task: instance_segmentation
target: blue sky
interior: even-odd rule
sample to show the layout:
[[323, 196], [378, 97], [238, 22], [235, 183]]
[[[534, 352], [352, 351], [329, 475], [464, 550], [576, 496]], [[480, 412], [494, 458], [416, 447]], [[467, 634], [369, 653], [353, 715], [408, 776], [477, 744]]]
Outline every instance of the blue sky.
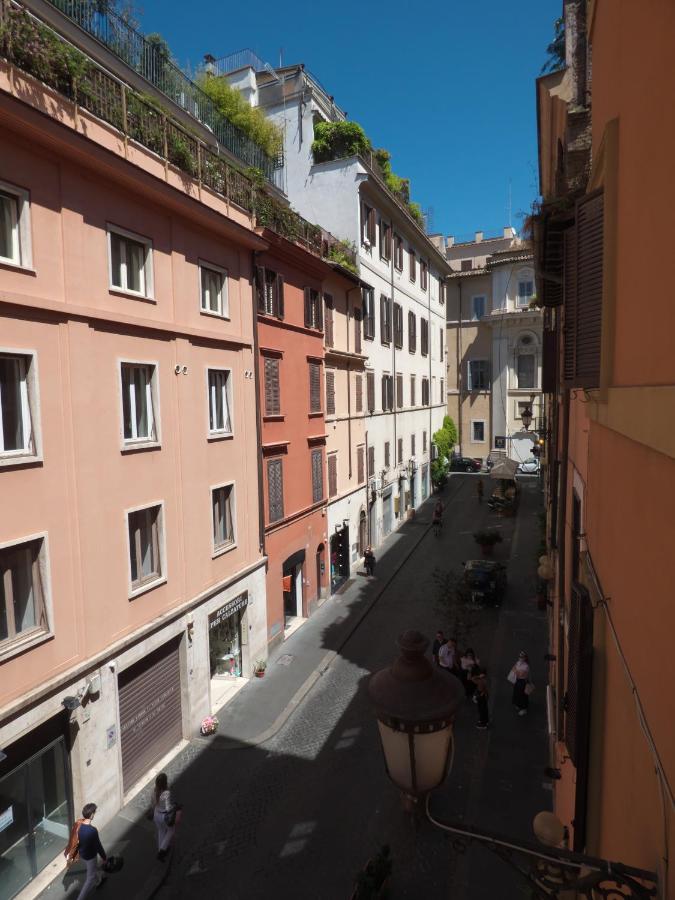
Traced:
[[226, 3], [221, 0], [138, 0], [143, 32], [161, 32], [181, 65], [198, 64], [207, 51], [219, 58], [247, 46], [275, 66], [282, 50], [285, 65], [303, 61], [345, 111], [363, 126], [374, 145], [390, 150], [394, 172], [411, 180], [412, 198], [431, 211], [431, 230], [466, 239], [476, 230], [495, 235], [508, 223], [509, 180], [511, 184], [512, 224], [519, 228], [522, 218], [517, 214], [527, 211], [537, 192], [535, 80], [545, 60], [545, 48], [553, 38], [553, 24], [562, 7], [562, 0], [519, 0], [514, 4], [496, 0], [448, 0], [444, 2], [349, 0], [325, 4], [300, 0], [287, 4], [266, 0]]

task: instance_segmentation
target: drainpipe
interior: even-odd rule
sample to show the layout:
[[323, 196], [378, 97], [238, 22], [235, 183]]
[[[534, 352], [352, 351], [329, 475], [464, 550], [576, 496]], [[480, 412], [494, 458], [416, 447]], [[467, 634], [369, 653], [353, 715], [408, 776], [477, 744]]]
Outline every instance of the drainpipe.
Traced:
[[433, 435], [433, 399], [431, 395], [433, 383], [432, 376], [432, 358], [433, 342], [431, 322], [431, 295], [430, 291], [431, 277], [429, 264], [427, 261], [427, 275], [428, 319], [428, 346], [429, 384], [428, 390], [429, 396], [429, 434]]
[[401, 488], [401, 482], [399, 470], [397, 440], [397, 424], [398, 406], [396, 392], [396, 357], [395, 334], [394, 311], [394, 221], [392, 217], [391, 229], [390, 270], [391, 316], [392, 339], [391, 343], [392, 361], [392, 382], [393, 416], [393, 446], [395, 462], [395, 470], [398, 476], [399, 492], [399, 524], [403, 521], [402, 517]]
[[570, 392], [567, 388], [563, 390], [562, 401], [562, 440], [560, 472], [560, 484], [558, 502], [557, 542], [558, 546], [558, 624], [557, 671], [557, 729], [558, 735], [562, 735], [564, 731], [562, 696], [565, 675], [564, 644], [565, 639], [564, 628], [566, 551], [566, 538], [565, 529], [567, 498], [568, 474], [568, 454], [570, 415]]
[[[350, 361], [347, 362], [347, 374], [348, 378], [347, 382], [348, 416], [348, 465], [349, 477], [351, 481], [353, 472], [352, 439], [352, 433], [351, 422], [352, 418], [351, 401]], [[349, 288], [346, 292], [347, 310], [347, 352], [350, 352], [350, 342], [351, 320], [350, 313], [351, 309], [349, 296], [352, 291], [356, 290], [360, 290], [360, 286]]]
[[463, 440], [463, 429], [462, 425], [463, 417], [462, 395], [463, 391], [462, 339], [461, 337], [462, 323], [462, 281], [459, 277], [458, 282], [459, 299], [458, 300], [458, 322], [456, 344], [458, 382], [458, 435], [460, 456], [464, 454], [462, 446]]
[[365, 430], [365, 469], [366, 513], [367, 523], [368, 545], [372, 547], [371, 521], [370, 508], [370, 482], [368, 446], [368, 432]]
[[253, 340], [254, 362], [253, 368], [255, 389], [257, 458], [258, 478], [258, 515], [259, 537], [259, 552], [265, 556], [264, 505], [262, 447], [262, 431], [260, 393], [259, 348], [257, 325], [257, 299], [255, 295], [257, 262], [259, 251], [253, 250], [252, 255], [252, 264], [251, 281], [253, 302], [252, 307]]

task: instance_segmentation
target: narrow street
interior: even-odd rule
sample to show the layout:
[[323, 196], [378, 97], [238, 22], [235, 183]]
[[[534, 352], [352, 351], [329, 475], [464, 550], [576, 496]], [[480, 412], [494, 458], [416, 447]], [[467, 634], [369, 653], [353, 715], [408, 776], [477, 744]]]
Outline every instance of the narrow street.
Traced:
[[[509, 587], [502, 609], [484, 608], [470, 634], [470, 642], [488, 669], [492, 726], [486, 733], [475, 729], [476, 708], [467, 701], [457, 720], [454, 767], [447, 784], [433, 799], [435, 815], [530, 839], [532, 815], [551, 804], [543, 771], [547, 761], [544, 670], [547, 647], [544, 614], [536, 610], [533, 599], [538, 527], [539, 487], [537, 479], [523, 479], [521, 507], [515, 520], [498, 518], [476, 500], [475, 475], [456, 475], [445, 489], [445, 526], [439, 539], [429, 530], [410, 558], [282, 730], [264, 746], [220, 750], [218, 742], [197, 756], [186, 750], [168, 770], [186, 810], [170, 875], [159, 897], [223, 896], [233, 900], [269, 897], [348, 898], [358, 869], [384, 844], [390, 845], [394, 862], [391, 898], [448, 897], [478, 900], [491, 895], [495, 883], [502, 884], [499, 896], [505, 900], [527, 895], [504, 864], [481, 847], [460, 855], [443, 833], [402, 813], [397, 793], [384, 774], [377, 729], [365, 695], [366, 676], [393, 659], [397, 634], [412, 626], [431, 636], [444, 623], [436, 601], [442, 575], [478, 553], [471, 533], [481, 524], [499, 526], [504, 539], [496, 550], [496, 558], [508, 562]], [[521, 647], [529, 650], [536, 689], [528, 718], [517, 718], [510, 703], [509, 669]], [[431, 515], [429, 503], [416, 520], [403, 529], [425, 530]], [[357, 577], [351, 590], [370, 591], [376, 586]], [[397, 554], [400, 533], [384, 551]], [[324, 646], [333, 646], [330, 630], [324, 631]], [[227, 708], [220, 718], [227, 735]], [[386, 566], [382, 556], [377, 574]]]

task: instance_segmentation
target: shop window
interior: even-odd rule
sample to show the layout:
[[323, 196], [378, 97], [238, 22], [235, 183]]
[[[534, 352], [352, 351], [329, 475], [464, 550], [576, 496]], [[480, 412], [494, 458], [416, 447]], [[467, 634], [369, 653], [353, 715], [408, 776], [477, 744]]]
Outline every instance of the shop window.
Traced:
[[146, 238], [121, 229], [108, 228], [110, 283], [111, 288], [149, 298], [153, 297], [152, 242]]
[[43, 571], [46, 566], [44, 558], [44, 539], [40, 538], [11, 546], [0, 550], [0, 655], [11, 642], [20, 641], [48, 631], [47, 614]]
[[229, 313], [227, 289], [227, 271], [212, 265], [200, 264], [199, 268], [200, 282], [201, 310], [206, 313], [223, 317], [227, 317]]
[[234, 513], [234, 485], [227, 485], [212, 490], [212, 514], [214, 551], [218, 552], [235, 543]]
[[157, 582], [163, 578], [163, 561], [162, 508], [161, 504], [128, 513], [128, 532], [131, 588], [132, 592], [141, 590]]
[[232, 434], [231, 405], [231, 397], [230, 392], [231, 374], [230, 370], [209, 369], [207, 374], [209, 395], [209, 434], [220, 436]]
[[37, 452], [34, 427], [35, 411], [37, 407], [37, 383], [34, 374], [35, 361], [33, 355], [23, 354], [0, 354], [0, 460], [7, 461], [28, 456], [35, 456]]
[[144, 365], [132, 363], [121, 363], [121, 370], [123, 433], [124, 441], [127, 445], [139, 442], [158, 442], [158, 435], [156, 411], [156, 367], [152, 365]]

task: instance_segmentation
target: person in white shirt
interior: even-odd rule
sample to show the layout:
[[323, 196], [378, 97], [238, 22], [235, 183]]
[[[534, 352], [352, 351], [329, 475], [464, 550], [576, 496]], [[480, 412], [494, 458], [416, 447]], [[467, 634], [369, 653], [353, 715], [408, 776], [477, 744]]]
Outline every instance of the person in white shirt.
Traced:
[[531, 685], [529, 659], [526, 651], [521, 651], [516, 662], [512, 668], [509, 678], [513, 685], [512, 703], [517, 708], [519, 717], [527, 715], [529, 704], [529, 694], [528, 685]]

